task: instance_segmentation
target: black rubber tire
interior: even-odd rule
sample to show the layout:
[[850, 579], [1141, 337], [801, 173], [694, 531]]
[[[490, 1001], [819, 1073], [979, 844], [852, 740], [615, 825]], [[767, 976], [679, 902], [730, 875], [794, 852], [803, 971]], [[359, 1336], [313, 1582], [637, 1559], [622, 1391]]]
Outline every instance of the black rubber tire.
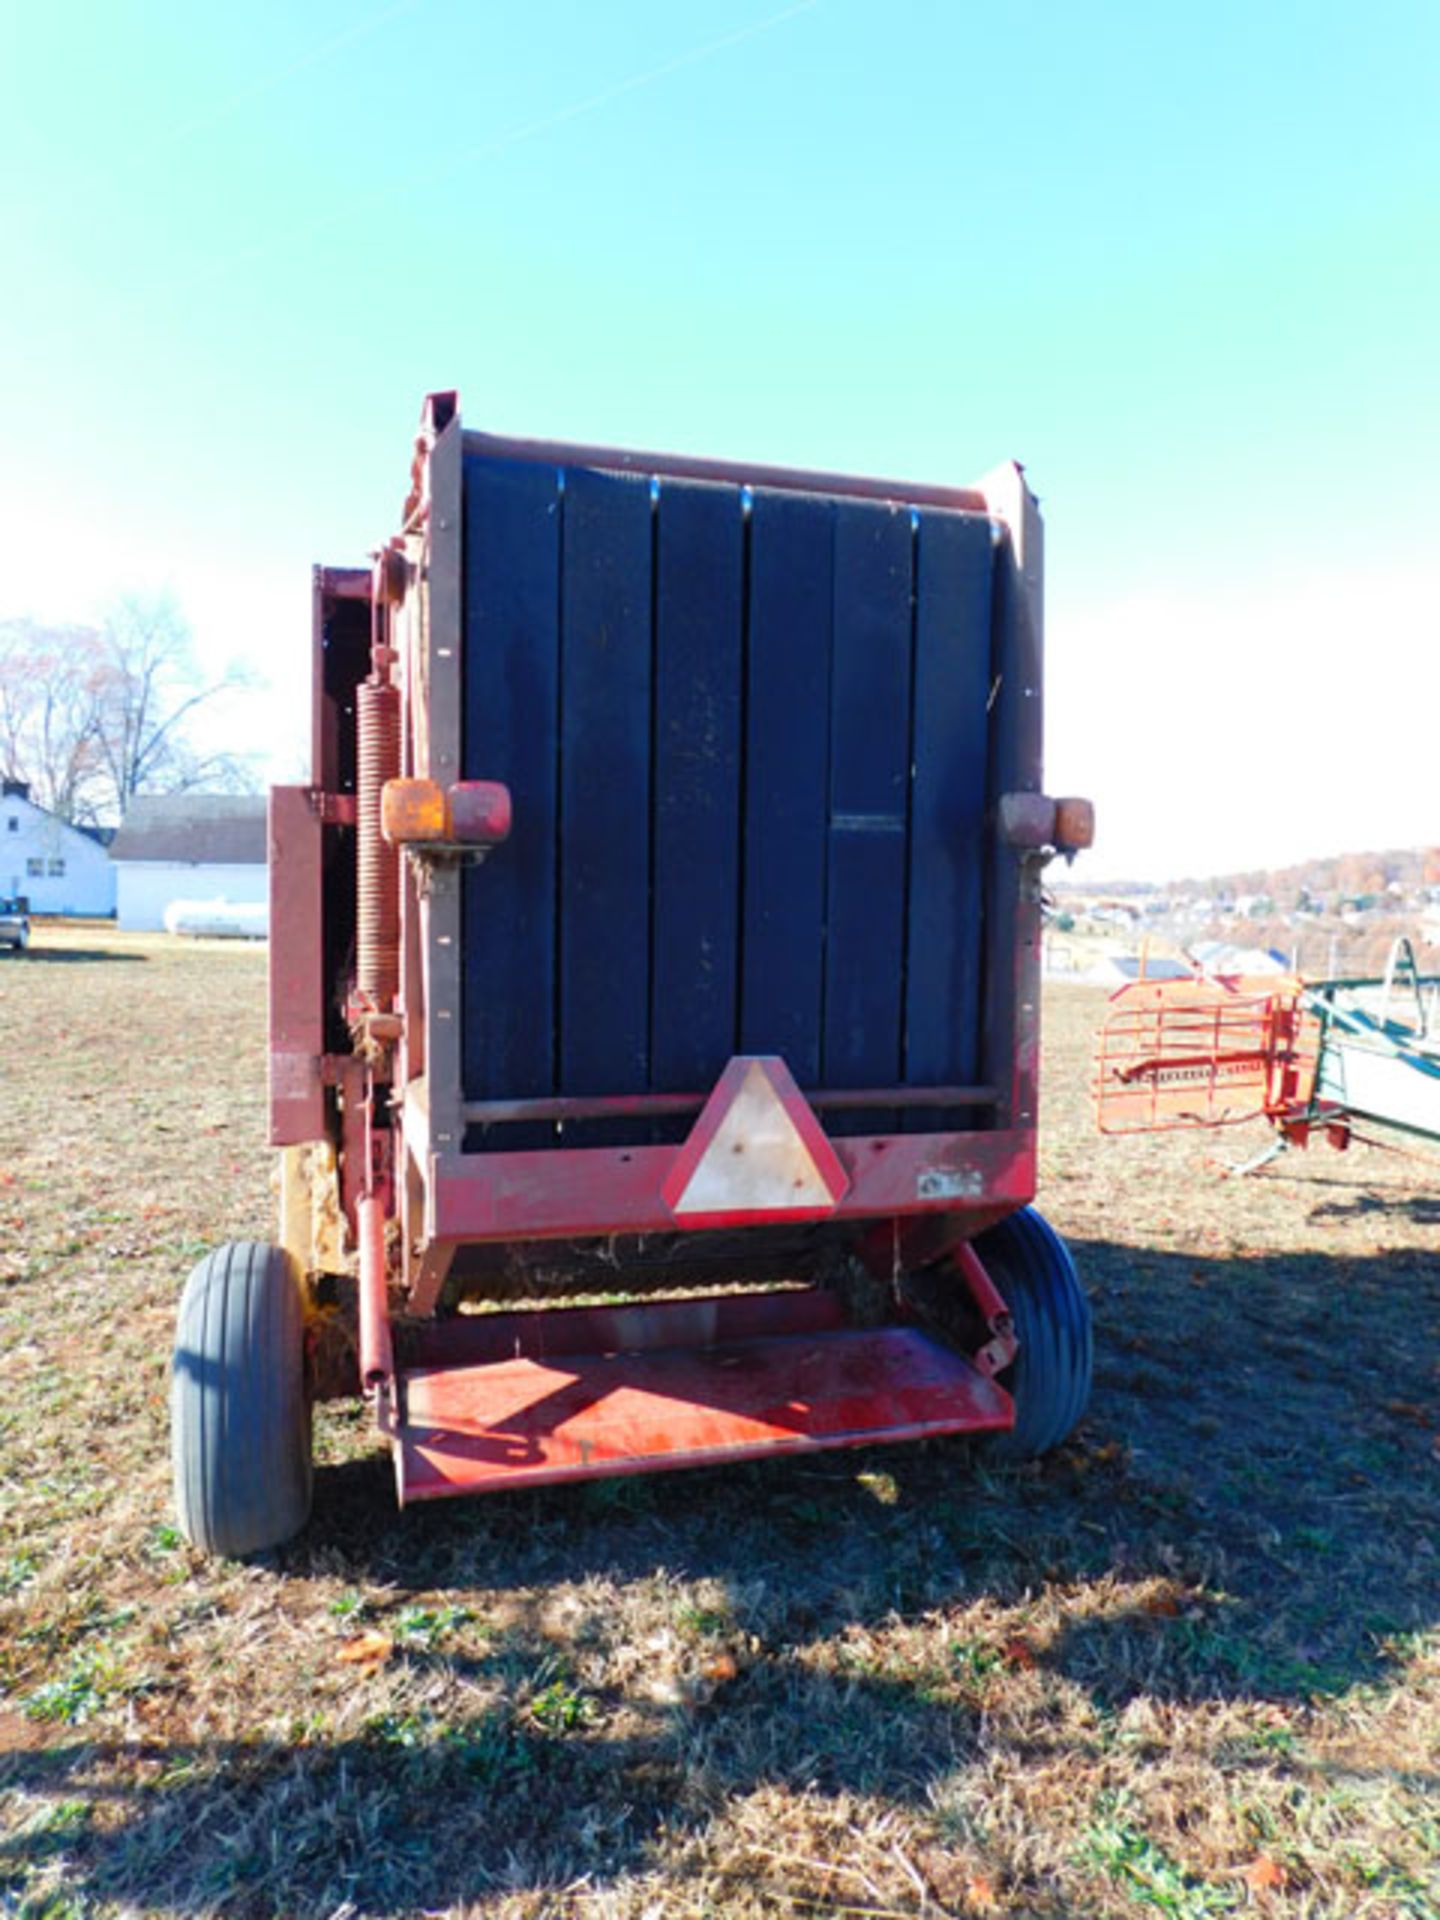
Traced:
[[1026, 1207], [975, 1239], [975, 1249], [1010, 1309], [1019, 1346], [1015, 1361], [997, 1378], [1015, 1400], [1016, 1422], [1012, 1430], [988, 1437], [984, 1448], [991, 1457], [1013, 1461], [1033, 1460], [1061, 1443], [1077, 1426], [1090, 1400], [1093, 1364], [1093, 1334], [1090, 1308], [1066, 1243], [1038, 1211]]
[[194, 1267], [184, 1288], [178, 1318], [171, 1386], [172, 1473], [178, 1521], [187, 1538], [201, 1550], [237, 1558], [276, 1546], [297, 1533], [309, 1517], [312, 1496], [311, 1411], [306, 1382], [304, 1312], [300, 1277], [289, 1254], [265, 1243], [234, 1242], [216, 1249]]

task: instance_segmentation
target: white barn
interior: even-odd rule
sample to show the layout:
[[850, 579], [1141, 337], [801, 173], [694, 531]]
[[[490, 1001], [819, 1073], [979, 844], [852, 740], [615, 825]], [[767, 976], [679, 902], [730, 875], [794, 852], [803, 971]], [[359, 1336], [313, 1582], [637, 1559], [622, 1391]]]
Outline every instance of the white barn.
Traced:
[[110, 848], [116, 870], [118, 925], [130, 930], [158, 930], [164, 928], [166, 909], [176, 901], [224, 901], [232, 905], [264, 903], [268, 901], [266, 803], [264, 796], [191, 794], [135, 797]]
[[0, 782], [0, 895], [25, 900], [32, 915], [108, 916], [114, 912], [116, 897], [114, 870], [105, 844], [106, 830], [76, 828], [31, 801], [27, 782], [7, 778]]

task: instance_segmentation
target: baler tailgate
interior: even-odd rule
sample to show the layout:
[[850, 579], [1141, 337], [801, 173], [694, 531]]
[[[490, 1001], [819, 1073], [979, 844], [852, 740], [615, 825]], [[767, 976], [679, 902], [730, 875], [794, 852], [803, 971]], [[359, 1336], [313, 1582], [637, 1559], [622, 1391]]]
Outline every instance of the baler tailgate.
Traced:
[[842, 1329], [703, 1346], [508, 1359], [485, 1365], [415, 1370], [403, 1377], [403, 1424], [394, 1439], [401, 1503], [483, 1490], [735, 1460], [755, 1455], [1010, 1428], [1014, 1412], [1009, 1395], [962, 1356], [914, 1327], [893, 1325], [869, 1330]]
[[[466, 778], [503, 781], [513, 796], [514, 832], [483, 870], [465, 875], [460, 1008], [465, 1101], [492, 1111], [466, 1132], [466, 1152], [652, 1143], [668, 1136], [663, 1116], [495, 1120], [493, 1103], [604, 1095], [633, 1097], [710, 1086], [735, 1052], [780, 1053], [805, 1087], [886, 1089], [972, 1083], [981, 1072], [980, 992], [997, 544], [988, 513], [683, 479], [673, 474], [497, 459], [487, 443], [466, 435], [461, 494], [465, 527], [462, 755]], [[830, 1131], [847, 1136], [893, 1129], [895, 1110], [881, 1097], [872, 1108], [832, 1115]], [[969, 1111], [938, 1110], [932, 1131], [972, 1124]]]

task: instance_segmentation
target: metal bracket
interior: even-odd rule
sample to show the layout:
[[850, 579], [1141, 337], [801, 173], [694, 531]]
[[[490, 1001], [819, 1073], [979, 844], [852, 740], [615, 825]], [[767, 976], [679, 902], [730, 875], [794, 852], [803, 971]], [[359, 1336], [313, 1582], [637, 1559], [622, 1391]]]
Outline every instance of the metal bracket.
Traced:
[[1011, 1313], [970, 1242], [962, 1242], [954, 1250], [952, 1258], [992, 1337], [972, 1355], [975, 1366], [991, 1379], [1004, 1371], [1014, 1359], [1019, 1348]]
[[453, 843], [418, 843], [404, 846], [403, 853], [413, 873], [418, 893], [422, 899], [429, 898], [436, 873], [455, 872], [482, 864], [492, 848], [482, 846], [463, 846]]
[[312, 788], [309, 792], [310, 805], [322, 824], [334, 826], [355, 826], [358, 819], [358, 800], [354, 794], [345, 794]]

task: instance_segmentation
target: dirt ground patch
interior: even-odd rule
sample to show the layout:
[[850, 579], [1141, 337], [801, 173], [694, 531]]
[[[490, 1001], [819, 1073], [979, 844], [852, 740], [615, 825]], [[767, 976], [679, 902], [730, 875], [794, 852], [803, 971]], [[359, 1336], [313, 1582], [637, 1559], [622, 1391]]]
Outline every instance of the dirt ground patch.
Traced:
[[[0, 966], [0, 1912], [28, 1915], [740, 1915], [1440, 1915], [1440, 1492], [1438, 1166], [1369, 1148], [1292, 1155], [1241, 1181], [1223, 1171], [1260, 1144], [1256, 1133], [1100, 1141], [1088, 1111], [1088, 1053], [1103, 996], [1075, 986], [1048, 994], [1041, 1203], [1073, 1245], [1098, 1318], [1097, 1392], [1080, 1436], [1043, 1466], [997, 1472], [965, 1444], [945, 1443], [516, 1495], [396, 1515], [387, 1468], [357, 1412], [322, 1414], [314, 1523], [285, 1551], [245, 1568], [203, 1562], [183, 1545], [169, 1511], [165, 1393], [173, 1314], [186, 1271], [217, 1240], [270, 1233], [270, 1157], [262, 1144], [264, 955], [254, 948], [43, 928], [30, 955]], [[370, 1660], [341, 1657], [371, 1634]]]

